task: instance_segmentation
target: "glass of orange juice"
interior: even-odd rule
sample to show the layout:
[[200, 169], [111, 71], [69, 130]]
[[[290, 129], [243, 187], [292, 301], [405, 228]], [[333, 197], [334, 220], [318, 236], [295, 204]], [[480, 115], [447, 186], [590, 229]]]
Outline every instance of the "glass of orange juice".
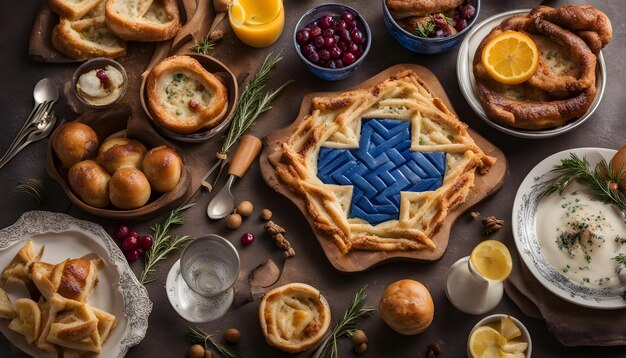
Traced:
[[250, 46], [257, 47], [266, 47], [277, 41], [283, 30], [285, 17], [283, 4], [283, 0], [233, 0], [228, 12], [229, 20], [231, 27], [238, 38], [243, 42]]

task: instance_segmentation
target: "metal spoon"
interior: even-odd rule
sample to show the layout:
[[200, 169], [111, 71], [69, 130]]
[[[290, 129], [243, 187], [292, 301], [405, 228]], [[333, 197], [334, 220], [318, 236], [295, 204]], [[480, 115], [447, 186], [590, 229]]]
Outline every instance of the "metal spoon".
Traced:
[[0, 160], [0, 169], [6, 165], [16, 155], [27, 146], [32, 143], [38, 141], [47, 137], [52, 131], [55, 125], [56, 121], [56, 117], [53, 111], [50, 113], [45, 115], [39, 123], [37, 128], [29, 134], [25, 141], [11, 152], [6, 155], [5, 157]]
[[231, 192], [231, 188], [236, 178], [241, 178], [247, 170], [260, 151], [262, 146], [260, 139], [251, 135], [245, 135], [240, 138], [239, 143], [231, 161], [228, 171], [230, 175], [226, 184], [210, 202], [207, 208], [207, 214], [210, 219], [220, 219], [225, 217], [234, 210], [234, 203], [233, 196]]
[[35, 105], [24, 124], [12, 142], [2, 158], [6, 157], [18, 144], [20, 140], [27, 136], [24, 133], [29, 126], [34, 123], [34, 119], [36, 119], [38, 114], [44, 109], [44, 105], [51, 103], [51, 105], [47, 108], [51, 108], [58, 99], [59, 95], [58, 89], [55, 82], [49, 78], [44, 78], [37, 83], [33, 91], [33, 97], [35, 101]]

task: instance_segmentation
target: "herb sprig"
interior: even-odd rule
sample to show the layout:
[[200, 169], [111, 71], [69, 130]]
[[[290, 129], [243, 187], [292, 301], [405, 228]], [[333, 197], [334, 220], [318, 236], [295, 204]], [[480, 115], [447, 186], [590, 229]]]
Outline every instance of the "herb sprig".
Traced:
[[589, 188], [596, 197], [606, 203], [613, 204], [623, 211], [626, 210], [626, 199], [618, 188], [618, 184], [622, 175], [623, 171], [622, 167], [615, 173], [611, 164], [602, 159], [598, 165], [593, 169], [590, 168], [588, 161], [584, 158], [579, 158], [576, 154], [571, 153], [569, 158], [561, 160], [561, 164], [555, 166], [550, 172], [558, 174], [545, 189], [543, 195], [547, 196], [557, 192], [561, 195], [569, 184], [576, 181]]
[[30, 178], [24, 183], [18, 185], [14, 188], [18, 192], [24, 193], [30, 196], [35, 199], [38, 205], [42, 205], [41, 204], [45, 198], [44, 186], [42, 181], [38, 179], [34, 178]]
[[271, 103], [292, 80], [285, 83], [279, 87], [263, 93], [264, 89], [269, 80], [269, 72], [283, 59], [282, 54], [278, 54], [270, 53], [264, 60], [254, 77], [245, 87], [240, 97], [238, 105], [228, 132], [225, 137], [220, 153], [218, 153], [218, 158], [227, 154], [230, 149], [245, 132], [254, 124], [258, 116], [272, 108]]
[[196, 204], [190, 204], [171, 211], [166, 219], [163, 223], [156, 223], [150, 228], [153, 232], [153, 244], [150, 250], [146, 253], [145, 260], [145, 265], [139, 282], [144, 285], [154, 281], [155, 279], [148, 280], [149, 274], [155, 271], [155, 265], [159, 262], [167, 258], [170, 253], [186, 245], [192, 238], [187, 235], [181, 236], [176, 236], [172, 237], [169, 233], [171, 226], [176, 225], [184, 225], [186, 221], [182, 211]]
[[430, 18], [424, 23], [420, 22], [415, 29], [416, 34], [422, 37], [429, 37], [435, 30], [436, 26], [432, 18]]
[[356, 324], [359, 320], [372, 316], [374, 309], [370, 307], [365, 307], [365, 302], [366, 298], [365, 291], [368, 285], [364, 285], [355, 295], [343, 316], [336, 324], [329, 339], [325, 341], [320, 349], [322, 350], [320, 357], [325, 358], [329, 357], [334, 358], [339, 358], [337, 339], [346, 336], [351, 336], [357, 328]]
[[209, 348], [208, 345], [212, 345], [220, 354], [227, 358], [237, 358], [242, 357], [237, 350], [231, 347], [226, 346], [214, 340], [211, 335], [196, 327], [190, 327], [190, 331], [188, 334], [188, 339], [189, 343], [194, 344], [202, 344], [205, 348]]
[[616, 272], [619, 274], [620, 273], [622, 269], [626, 267], [626, 255], [622, 254], [624, 253], [619, 253], [619, 254], [613, 257], [612, 259], [617, 262]]

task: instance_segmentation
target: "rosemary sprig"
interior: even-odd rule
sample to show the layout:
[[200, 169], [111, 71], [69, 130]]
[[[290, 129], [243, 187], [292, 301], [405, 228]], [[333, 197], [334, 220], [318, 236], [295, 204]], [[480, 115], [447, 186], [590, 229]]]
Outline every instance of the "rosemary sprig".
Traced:
[[205, 37], [200, 41], [196, 41], [192, 47], [190, 48], [191, 50], [204, 55], [207, 55], [209, 51], [214, 49], [215, 45], [215, 42], [211, 41], [208, 35]]
[[622, 210], [626, 210], [626, 199], [622, 193], [618, 190], [618, 185], [624, 168], [620, 168], [615, 174], [611, 164], [602, 159], [594, 169], [590, 169], [589, 164], [585, 158], [579, 158], [576, 154], [571, 153], [569, 158], [561, 160], [561, 164], [555, 166], [551, 173], [558, 174], [545, 189], [542, 195], [550, 195], [557, 192], [561, 195], [569, 184], [576, 181], [589, 188], [596, 197], [606, 203], [613, 204]]
[[346, 336], [351, 336], [357, 328], [357, 321], [372, 315], [374, 311], [374, 309], [370, 307], [365, 307], [365, 302], [366, 298], [365, 291], [368, 285], [364, 285], [355, 295], [343, 316], [336, 324], [329, 339], [325, 341], [320, 349], [322, 349], [320, 357], [325, 358], [329, 357], [334, 358], [339, 358], [337, 339]]
[[269, 80], [269, 72], [283, 59], [282, 54], [278, 54], [270, 53], [264, 60], [254, 77], [246, 86], [242, 93], [228, 132], [224, 140], [221, 150], [219, 154], [223, 155], [227, 154], [230, 149], [237, 141], [255, 122], [258, 116], [272, 108], [271, 103], [291, 81], [289, 81], [277, 88], [263, 93], [265, 87]]
[[617, 262], [616, 272], [619, 274], [620, 273], [622, 269], [626, 267], [626, 255], [622, 254], [624, 253], [619, 253], [619, 254], [613, 257], [612, 259]]
[[182, 212], [195, 204], [190, 204], [183, 207], [171, 211], [166, 220], [162, 223], [156, 223], [150, 228], [153, 232], [153, 244], [151, 248], [146, 254], [144, 268], [139, 282], [144, 285], [154, 281], [154, 279], [147, 280], [149, 274], [155, 271], [154, 266], [159, 262], [167, 258], [168, 254], [186, 245], [192, 238], [187, 235], [173, 237], [169, 234], [169, 230], [172, 225], [183, 225], [186, 221]]
[[18, 185], [14, 188], [18, 192], [24, 193], [32, 197], [36, 200], [38, 205], [42, 205], [41, 204], [45, 198], [44, 186], [42, 181], [38, 179], [34, 178], [30, 178], [24, 183]]
[[432, 18], [428, 17], [430, 18], [424, 23], [420, 22], [415, 29], [415, 33], [419, 36], [424, 37], [429, 37], [435, 30], [436, 26]]
[[238, 351], [234, 348], [226, 346], [214, 340], [211, 335], [196, 327], [189, 327], [190, 331], [188, 334], [188, 339], [189, 343], [194, 344], [202, 344], [205, 348], [209, 348], [208, 345], [212, 345], [220, 354], [227, 358], [236, 358], [241, 357]]

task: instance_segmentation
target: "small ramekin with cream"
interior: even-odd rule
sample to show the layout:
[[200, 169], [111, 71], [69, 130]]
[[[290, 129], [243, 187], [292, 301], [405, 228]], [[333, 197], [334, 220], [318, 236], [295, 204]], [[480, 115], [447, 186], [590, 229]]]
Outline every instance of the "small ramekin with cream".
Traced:
[[75, 71], [72, 84], [74, 93], [80, 102], [88, 108], [97, 109], [102, 109], [110, 107], [121, 99], [125, 94], [127, 87], [127, 76], [123, 67], [116, 61], [106, 58], [96, 58], [86, 62]]

